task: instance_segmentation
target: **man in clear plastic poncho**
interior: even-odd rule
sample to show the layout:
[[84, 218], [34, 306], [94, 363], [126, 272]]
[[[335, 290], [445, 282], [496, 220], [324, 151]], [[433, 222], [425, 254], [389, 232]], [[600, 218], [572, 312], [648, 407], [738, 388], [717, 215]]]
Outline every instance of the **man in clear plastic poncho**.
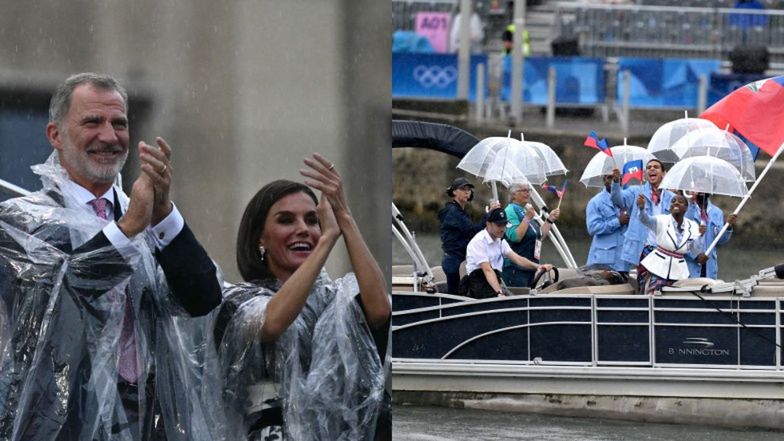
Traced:
[[94, 74], [77, 74], [60, 85], [52, 98], [47, 136], [55, 150], [46, 163], [33, 167], [44, 187], [34, 194], [0, 203], [0, 440], [90, 440], [207, 439], [206, 418], [191, 391], [198, 369], [197, 354], [187, 351], [200, 336], [188, 330], [189, 316], [205, 315], [220, 303], [221, 295], [216, 268], [169, 199], [171, 149], [162, 138], [157, 139], [158, 148], [139, 143], [141, 172], [128, 198], [114, 182], [127, 157], [129, 142], [126, 93], [113, 78]]

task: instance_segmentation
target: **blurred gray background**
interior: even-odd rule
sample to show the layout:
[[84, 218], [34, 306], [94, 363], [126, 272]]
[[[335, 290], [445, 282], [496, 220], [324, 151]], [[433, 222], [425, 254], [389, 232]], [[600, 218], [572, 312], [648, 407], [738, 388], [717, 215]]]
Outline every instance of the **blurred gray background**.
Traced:
[[[0, 177], [33, 191], [40, 186], [28, 167], [44, 160], [51, 151], [44, 134], [48, 101], [54, 87], [73, 72], [90, 71], [108, 73], [120, 79], [129, 91], [132, 151], [124, 173], [126, 189], [138, 174], [138, 163], [132, 159], [140, 139], [152, 144], [155, 136], [163, 136], [173, 148], [173, 199], [203, 244], [225, 272], [227, 281], [239, 281], [234, 256], [236, 231], [247, 200], [266, 182], [280, 178], [298, 180], [303, 158], [315, 150], [334, 160], [344, 179], [353, 212], [372, 251], [385, 271], [390, 267], [390, 115], [391, 27], [389, 1], [308, 0], [215, 2], [204, 0], [73, 1], [37, 0], [23, 2], [0, 0], [0, 137]], [[342, 245], [327, 266], [334, 278], [350, 268]]]

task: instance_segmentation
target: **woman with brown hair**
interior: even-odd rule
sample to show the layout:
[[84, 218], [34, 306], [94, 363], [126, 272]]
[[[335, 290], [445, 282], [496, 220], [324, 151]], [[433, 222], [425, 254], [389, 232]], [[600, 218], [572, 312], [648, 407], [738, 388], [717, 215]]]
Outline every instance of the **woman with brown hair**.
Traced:
[[[248, 203], [240, 225], [237, 242], [237, 262], [245, 282], [224, 290], [224, 300], [214, 330], [224, 380], [223, 397], [236, 420], [228, 426], [237, 426], [248, 439], [268, 439], [272, 433], [294, 440], [364, 440], [373, 438], [376, 422], [384, 404], [384, 377], [383, 368], [391, 309], [383, 274], [364, 241], [348, 206], [340, 176], [329, 161], [317, 154], [304, 160], [307, 168], [301, 171], [307, 185], [286, 180], [273, 181], [262, 188]], [[340, 279], [330, 280], [323, 266], [341, 235], [346, 246], [353, 271]], [[318, 200], [311, 188], [322, 192]]]

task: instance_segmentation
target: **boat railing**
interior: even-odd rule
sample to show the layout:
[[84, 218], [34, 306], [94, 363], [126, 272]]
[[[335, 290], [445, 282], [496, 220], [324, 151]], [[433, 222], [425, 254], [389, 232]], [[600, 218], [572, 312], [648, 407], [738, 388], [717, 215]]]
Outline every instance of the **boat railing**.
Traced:
[[[505, 363], [551, 366], [680, 368], [758, 370], [782, 371], [781, 347], [784, 330], [782, 319], [784, 298], [760, 298], [712, 294], [699, 298], [683, 293], [656, 296], [624, 295], [562, 295], [516, 296], [504, 299], [441, 302], [434, 296], [427, 296], [433, 303], [395, 312], [393, 319], [393, 357], [460, 361], [468, 363]], [[421, 338], [431, 339], [436, 335], [439, 341], [436, 351], [427, 354], [415, 352], [428, 345]], [[493, 359], [486, 354], [519, 354], [505, 359]], [[413, 352], [407, 349], [409, 339], [418, 341], [418, 348]], [[428, 331], [416, 338], [417, 328]], [[477, 326], [475, 331], [465, 331], [470, 326]], [[485, 350], [494, 345], [497, 352]], [[510, 348], [499, 348], [499, 341]]]
[[405, 250], [410, 257], [413, 263], [413, 270], [409, 277], [393, 276], [393, 285], [403, 284], [412, 286], [413, 290], [417, 292], [423, 287], [430, 285], [434, 279], [434, 275], [416, 240], [414, 233], [409, 230], [405, 223], [402, 215], [393, 202], [392, 207], [392, 230], [393, 234]]

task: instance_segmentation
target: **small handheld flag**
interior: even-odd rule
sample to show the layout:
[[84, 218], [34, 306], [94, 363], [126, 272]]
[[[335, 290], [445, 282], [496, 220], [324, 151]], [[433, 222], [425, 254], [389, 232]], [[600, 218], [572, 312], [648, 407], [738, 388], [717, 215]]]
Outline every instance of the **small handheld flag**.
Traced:
[[558, 207], [559, 207], [565, 193], [568, 181], [564, 181], [563, 185], [560, 190], [555, 186], [546, 182], [542, 184], [542, 188], [552, 193], [558, 197], [559, 201]]
[[612, 152], [609, 147], [607, 142], [605, 138], [599, 139], [599, 138], [595, 131], [591, 131], [590, 133], [584, 142], [584, 145], [593, 148], [600, 150], [606, 154], [612, 157]]
[[643, 185], [643, 160], [634, 160], [625, 163], [623, 167], [622, 184], [624, 189], [625, 189], [632, 185]]

